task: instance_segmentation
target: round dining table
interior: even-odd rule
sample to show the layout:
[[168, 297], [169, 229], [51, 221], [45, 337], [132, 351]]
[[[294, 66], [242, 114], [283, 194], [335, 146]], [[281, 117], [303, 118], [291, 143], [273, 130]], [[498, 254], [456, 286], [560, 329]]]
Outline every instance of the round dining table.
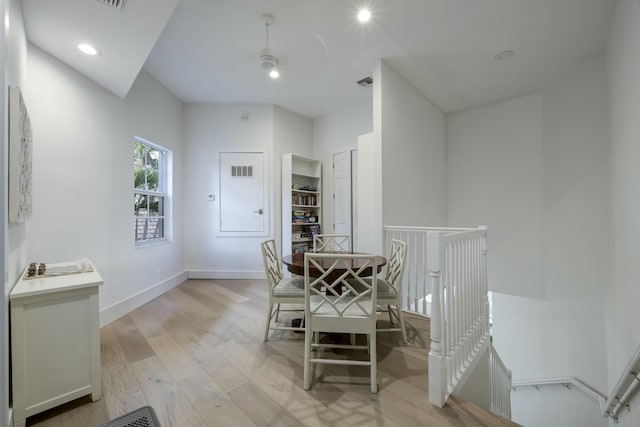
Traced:
[[[282, 260], [290, 273], [297, 275], [304, 276], [304, 253], [296, 253], [294, 254], [284, 256]], [[378, 255], [375, 259], [376, 274], [380, 272], [383, 266], [387, 264], [387, 259], [385, 257]], [[327, 278], [327, 280], [333, 280], [343, 274], [346, 269], [336, 268]], [[357, 270], [367, 261], [360, 259], [353, 259], [350, 267], [355, 270]], [[326, 268], [330, 267], [332, 263], [332, 259], [315, 259], [322, 268]], [[310, 264], [309, 267], [309, 275], [312, 277], [319, 277], [322, 273], [316, 268]], [[370, 276], [374, 273], [372, 271], [374, 266], [364, 269], [364, 276]]]

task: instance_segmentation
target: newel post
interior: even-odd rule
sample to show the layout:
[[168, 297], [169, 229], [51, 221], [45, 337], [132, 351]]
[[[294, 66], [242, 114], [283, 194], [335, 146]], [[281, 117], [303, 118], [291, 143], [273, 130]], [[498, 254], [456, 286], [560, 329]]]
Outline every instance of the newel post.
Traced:
[[439, 407], [443, 407], [447, 397], [445, 373], [445, 366], [442, 343], [443, 333], [442, 311], [441, 302], [441, 291], [440, 242], [441, 232], [428, 232], [427, 237], [427, 268], [430, 276], [432, 295], [430, 330], [430, 340], [431, 338], [429, 357], [429, 400], [431, 404]]

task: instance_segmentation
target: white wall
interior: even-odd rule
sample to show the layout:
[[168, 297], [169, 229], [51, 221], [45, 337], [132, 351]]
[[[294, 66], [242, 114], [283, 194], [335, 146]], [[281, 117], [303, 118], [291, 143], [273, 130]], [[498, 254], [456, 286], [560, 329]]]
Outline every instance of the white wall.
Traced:
[[[281, 245], [281, 155], [290, 152], [307, 157], [312, 156], [312, 120], [276, 106], [248, 104], [186, 104], [184, 112], [185, 166], [185, 217], [185, 257], [190, 277], [199, 278], [264, 278], [264, 270], [259, 243], [273, 237]], [[219, 216], [219, 172], [215, 154], [227, 150], [252, 151], [264, 151], [267, 166], [266, 171], [269, 191], [268, 198], [270, 219], [268, 236], [243, 237], [221, 236], [216, 233]], [[216, 194], [216, 202], [208, 201], [207, 194]], [[248, 114], [249, 120], [245, 122], [241, 121], [243, 114]]]
[[0, 390], [0, 424], [11, 424], [11, 413], [9, 409], [9, 320], [8, 295], [25, 265], [27, 257], [27, 247], [25, 243], [28, 223], [14, 224], [7, 224], [7, 215], [8, 139], [8, 110], [7, 85], [19, 86], [24, 92], [26, 79], [26, 68], [27, 44], [20, 0], [0, 1], [0, 10], [3, 21], [3, 29], [0, 38], [0, 58], [3, 58], [0, 79], [3, 83], [0, 93], [2, 101], [3, 120], [0, 129], [3, 140], [2, 161], [2, 176], [0, 180], [0, 192], [3, 202], [3, 209], [1, 214], [3, 243], [2, 250], [2, 267], [4, 282], [0, 312], [0, 337], [3, 347], [0, 357], [0, 382], [3, 386]]
[[[6, 81], [5, 90], [7, 84], [20, 87], [24, 98], [27, 87], [26, 82], [26, 73], [27, 43], [22, 14], [20, 0], [11, 0], [8, 5], [9, 15], [9, 31], [6, 35], [7, 40], [6, 72], [5, 77]], [[8, 292], [14, 285], [19, 275], [25, 267], [27, 256], [26, 237], [29, 225], [28, 221], [24, 223], [8, 224], [8, 231], [7, 266], [8, 280], [5, 284], [5, 291]], [[31, 112], [31, 105], [25, 100], [29, 112]]]
[[[505, 363], [513, 372], [513, 380], [574, 376], [604, 394], [608, 393], [607, 384], [603, 303], [609, 268], [609, 248], [605, 224], [609, 224], [607, 200], [608, 176], [606, 149], [605, 71], [603, 57], [586, 65], [564, 81], [544, 92], [452, 115], [448, 118], [449, 141], [447, 154], [448, 200], [448, 223], [487, 224], [489, 232], [489, 287], [500, 292], [494, 295], [493, 330], [494, 344]], [[520, 391], [512, 393], [513, 420], [528, 426], [601, 426], [607, 423], [599, 414], [596, 400], [573, 393], [563, 395], [554, 390], [534, 395]], [[549, 408], [563, 396], [567, 399], [554, 411], [528, 411], [533, 401]], [[565, 413], [562, 405], [572, 408], [570, 421], [559, 413]]]
[[[293, 153], [300, 156], [308, 158], [313, 158], [313, 122], [311, 119], [304, 117], [278, 106], [274, 106], [273, 113], [274, 143], [272, 169], [274, 178], [273, 183], [270, 187], [271, 191], [271, 200], [273, 200], [274, 226], [274, 235], [277, 245], [280, 250], [284, 247], [282, 241], [282, 155], [288, 153]], [[327, 172], [325, 167], [323, 173]]]
[[[6, 35], [10, 32], [7, 23], [4, 19], [0, 38], [0, 57], [6, 58], [0, 70], [0, 80], [2, 84], [0, 91], [2, 118], [0, 122], [0, 134], [3, 140], [3, 147], [0, 153], [0, 161], [2, 165], [0, 179], [0, 196], [2, 200], [3, 208], [0, 212], [0, 220], [2, 224], [2, 245], [0, 249], [0, 270], [3, 274], [4, 282], [0, 305], [0, 341], [2, 348], [0, 355], [0, 382], [2, 386], [0, 390], [0, 423], [8, 426], [12, 424], [12, 420], [9, 414], [9, 343], [9, 314], [8, 297], [9, 289], [7, 265], [8, 249], [7, 198], [8, 200], [7, 186], [8, 167], [7, 163], [8, 153], [8, 131], [7, 127], [8, 115], [6, 91], [7, 83], [6, 75], [7, 61], [7, 48]], [[8, 16], [9, 9], [3, 0], [0, 4], [0, 17]]]
[[452, 226], [466, 226], [487, 225], [489, 232], [489, 245], [488, 266], [490, 290], [525, 296], [543, 297], [542, 276], [542, 184], [543, 180], [542, 145], [542, 97], [537, 94], [506, 102], [487, 106], [447, 116], [447, 225]]
[[[607, 69], [607, 92], [609, 128], [609, 163], [612, 177], [611, 196], [606, 201], [612, 213], [608, 228], [613, 234], [612, 265], [612, 279], [607, 280], [608, 286], [606, 313], [607, 327], [607, 346], [609, 381], [610, 389], [615, 385], [633, 352], [640, 343], [640, 311], [637, 306], [640, 299], [640, 241], [637, 236], [640, 229], [640, 114], [640, 86], [638, 82], [640, 74], [640, 57], [637, 53], [640, 39], [640, 6], [636, 0], [618, 0], [616, 10], [612, 18], [612, 24], [607, 47], [606, 61]], [[631, 404], [631, 412], [622, 411], [619, 426], [627, 427], [640, 425], [640, 395]]]
[[[358, 136], [372, 132], [373, 126], [373, 119], [372, 100], [371, 98], [349, 105], [313, 120], [313, 158], [323, 161], [323, 181], [322, 185], [323, 193], [322, 216], [325, 227], [324, 232], [333, 233], [332, 227], [334, 214], [333, 197], [333, 173], [332, 168], [333, 154], [350, 150], [357, 149]], [[372, 90], [368, 88], [363, 90]]]
[[[216, 152], [232, 150], [251, 150], [264, 151], [267, 165], [271, 165], [274, 142], [273, 105], [253, 105], [231, 104], [224, 105], [200, 104], [185, 104], [184, 112], [185, 170], [184, 168], [185, 210], [185, 251], [186, 267], [191, 277], [208, 278], [264, 278], [264, 270], [259, 242], [273, 237], [274, 226], [273, 222], [280, 219], [271, 214], [270, 236], [241, 237], [216, 236], [216, 224], [219, 224], [219, 169], [215, 163]], [[269, 189], [276, 183], [273, 169], [266, 169]], [[216, 194], [216, 202], [207, 201], [207, 194]], [[248, 122], [241, 122], [241, 116], [246, 113], [250, 116]], [[271, 198], [269, 207], [265, 207], [273, 212], [275, 201]]]
[[[446, 126], [445, 115], [385, 62], [381, 60], [380, 69], [380, 128], [381, 136], [383, 221], [385, 225], [428, 226], [446, 226], [445, 164]], [[374, 98], [379, 95], [374, 92]]]
[[[33, 130], [33, 214], [28, 239], [29, 259], [38, 262], [61, 262], [87, 257], [92, 260], [104, 279], [104, 284], [100, 289], [101, 325], [129, 311], [184, 279], [182, 193], [183, 182], [182, 127], [181, 123], [182, 103], [145, 72], [141, 72], [125, 99], [121, 99], [79, 74], [33, 45], [28, 46], [28, 85], [25, 92], [25, 101], [29, 109]], [[133, 180], [132, 161], [134, 135], [173, 150], [173, 239], [170, 243], [142, 248], [135, 248], [133, 236], [132, 188]]]

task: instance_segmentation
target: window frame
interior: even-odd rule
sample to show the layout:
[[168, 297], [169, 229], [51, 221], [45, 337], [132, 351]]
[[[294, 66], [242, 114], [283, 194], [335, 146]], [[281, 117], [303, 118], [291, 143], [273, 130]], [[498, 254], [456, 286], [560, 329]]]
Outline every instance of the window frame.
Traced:
[[[138, 239], [137, 222], [142, 217], [134, 210], [134, 243], [135, 247], [146, 247], [170, 242], [171, 220], [171, 199], [170, 195], [172, 151], [166, 148], [134, 135], [134, 163], [133, 176], [134, 180], [133, 187], [134, 204], [136, 194], [146, 196], [148, 201], [150, 197], [158, 197], [162, 215], [155, 216], [147, 215], [142, 216], [145, 220], [144, 239]], [[135, 187], [135, 173], [136, 169], [135, 148], [137, 144], [141, 144], [148, 149], [160, 152], [157, 169], [158, 175], [157, 189], [153, 190], [143, 189]], [[159, 237], [149, 238], [149, 230], [148, 226], [150, 218], [158, 218], [161, 225], [161, 229], [162, 235]]]

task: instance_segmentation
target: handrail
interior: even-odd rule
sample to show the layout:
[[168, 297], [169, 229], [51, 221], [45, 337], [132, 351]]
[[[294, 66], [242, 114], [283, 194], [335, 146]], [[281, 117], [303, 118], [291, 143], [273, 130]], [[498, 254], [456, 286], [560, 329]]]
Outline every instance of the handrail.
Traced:
[[384, 226], [384, 231], [404, 231], [417, 232], [440, 231], [450, 233], [465, 231], [475, 231], [479, 228], [468, 228], [460, 227], [456, 228], [446, 227], [433, 227], [411, 226]]
[[552, 385], [562, 385], [568, 388], [571, 384], [573, 386], [598, 402], [602, 411], [605, 407], [605, 396], [593, 388], [587, 385], [578, 379], [573, 377], [559, 377], [553, 378], [515, 381], [512, 383], [512, 387], [515, 391], [519, 387], [525, 387], [530, 386], [537, 389], [541, 386]]
[[617, 421], [620, 410], [628, 406], [628, 402], [640, 385], [640, 344], [632, 356], [619, 379], [608, 398], [601, 393], [577, 379], [573, 377], [566, 377], [543, 379], [515, 381], [511, 386], [515, 390], [519, 387], [531, 386], [535, 388], [547, 385], [563, 385], [568, 387], [572, 385], [598, 402], [602, 415]]
[[640, 344], [632, 356], [606, 402], [603, 412], [603, 416], [608, 416], [617, 421], [617, 415], [622, 408], [627, 406], [628, 401], [640, 384], [639, 372], [640, 370]]

